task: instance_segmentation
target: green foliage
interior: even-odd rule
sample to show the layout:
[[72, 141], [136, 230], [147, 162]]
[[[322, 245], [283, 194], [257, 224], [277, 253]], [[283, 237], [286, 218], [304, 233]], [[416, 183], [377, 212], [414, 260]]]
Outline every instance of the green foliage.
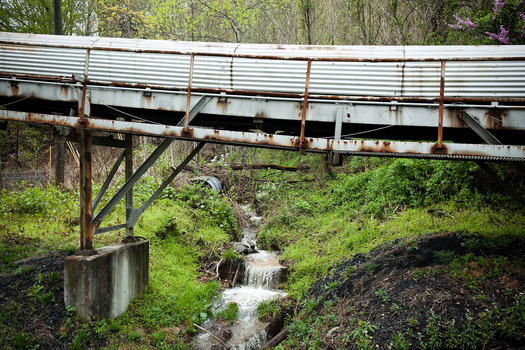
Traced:
[[28, 333], [24, 332], [19, 332], [14, 335], [11, 340], [11, 346], [16, 349], [35, 349], [39, 347], [38, 345], [34, 346], [33, 343], [36, 337], [35, 337]]
[[408, 350], [411, 346], [412, 345], [405, 337], [405, 333], [403, 332], [398, 332], [393, 335], [392, 339], [391, 348], [395, 350]]
[[226, 264], [227, 263], [239, 263], [243, 261], [243, 255], [238, 252], [237, 251], [234, 247], [230, 247], [225, 251], [223, 252], [222, 256]]
[[461, 44], [479, 45], [494, 44], [503, 45], [512, 44], [525, 44], [524, 30], [525, 24], [525, 2], [518, 0], [493, 0], [479, 3], [464, 5], [455, 16], [456, 24], [450, 24], [451, 31], [448, 43]]
[[[12, 213], [23, 214], [34, 214], [38, 213], [47, 214], [58, 214], [56, 208], [66, 207], [68, 212], [79, 207], [69, 193], [63, 191], [57, 187], [51, 186], [44, 187], [27, 187], [20, 191], [13, 191], [9, 192], [3, 189], [0, 193], [0, 215], [8, 215]], [[20, 187], [24, 187], [23, 182]]]
[[215, 318], [227, 321], [232, 325], [237, 321], [239, 314], [239, 308], [237, 304], [238, 303], [231, 302], [233, 303], [230, 303], [223, 309], [216, 314], [215, 313]]
[[37, 283], [32, 286], [28, 291], [28, 296], [29, 300], [33, 303], [37, 302], [41, 305], [43, 306], [54, 301], [55, 300], [53, 291], [45, 291], [45, 287], [40, 284]]
[[378, 328], [378, 327], [365, 321], [359, 320], [357, 326], [350, 334], [351, 338], [358, 349], [363, 350], [372, 348], [369, 342], [369, 336], [375, 332]]
[[379, 289], [374, 294], [385, 304], [390, 302], [390, 298], [385, 290]]
[[[0, 31], [50, 34], [54, 34], [53, 7], [53, 0], [43, 0], [39, 1], [29, 0], [15, 0], [3, 2], [0, 7]], [[93, 29], [94, 22], [92, 18], [94, 2], [90, 1], [83, 3], [73, 0], [62, 0], [62, 34], [69, 35], [75, 34], [80, 35], [88, 35]], [[89, 25], [89, 20], [93, 21]]]
[[216, 193], [212, 190], [204, 187], [197, 183], [184, 187], [177, 196], [177, 199], [188, 202], [193, 208], [203, 211], [215, 224], [226, 232], [234, 237], [238, 234], [238, 226], [234, 211], [227, 197]]
[[262, 321], [269, 321], [274, 320], [278, 317], [280, 313], [280, 309], [278, 305], [276, 300], [271, 300], [267, 301], [263, 301], [258, 304], [257, 309], [258, 315], [258, 319]]
[[406, 159], [397, 159], [391, 162], [381, 165], [369, 171], [352, 176], [340, 175], [338, 183], [334, 183], [333, 193], [323, 206], [327, 210], [336, 206], [343, 206], [349, 209], [353, 209], [380, 217], [387, 217], [395, 213], [402, 207], [416, 208], [430, 205], [437, 202], [451, 200], [462, 200], [467, 194], [476, 193], [474, 175], [477, 170], [475, 163], [459, 162], [424, 161]]

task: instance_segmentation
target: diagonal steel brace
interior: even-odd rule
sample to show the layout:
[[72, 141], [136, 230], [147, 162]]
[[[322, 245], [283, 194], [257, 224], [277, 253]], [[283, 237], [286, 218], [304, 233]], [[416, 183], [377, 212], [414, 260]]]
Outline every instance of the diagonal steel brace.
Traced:
[[175, 140], [172, 138], [166, 138], [139, 168], [106, 205], [94, 218], [91, 223], [97, 228], [109, 213], [128, 192], [130, 191], [140, 178], [154, 163], [171, 144]]
[[122, 151], [111, 170], [98, 193], [93, 203], [93, 212], [95, 211], [99, 204], [102, 198], [106, 192], [118, 169], [123, 160], [125, 155], [125, 151]]
[[[479, 123], [474, 116], [473, 116], [466, 110], [460, 114], [460, 118], [479, 136], [488, 144], [497, 145], [503, 144]], [[525, 206], [525, 200], [503, 179], [496, 172], [489, 164], [483, 161], [476, 161], [476, 164], [484, 171], [502, 188], [509, 194], [519, 203], [523, 206]], [[525, 167], [523, 163], [519, 163], [513, 162], [512, 164], [518, 172], [525, 176]]]
[[[495, 145], [501, 145], [502, 143], [486, 129], [482, 126], [474, 116], [470, 114], [468, 110], [464, 110], [460, 115], [460, 119], [479, 136], [488, 144]], [[525, 177], [525, 164], [518, 162], [512, 162], [512, 166], [520, 173]]]
[[192, 151], [181, 163], [177, 168], [172, 168], [172, 172], [163, 182], [150, 198], [139, 208], [133, 209], [131, 214], [129, 218], [128, 226], [134, 227], [140, 217], [144, 212], [162, 192], [174, 179], [186, 166], [197, 153], [202, 149], [206, 142], [201, 141]]

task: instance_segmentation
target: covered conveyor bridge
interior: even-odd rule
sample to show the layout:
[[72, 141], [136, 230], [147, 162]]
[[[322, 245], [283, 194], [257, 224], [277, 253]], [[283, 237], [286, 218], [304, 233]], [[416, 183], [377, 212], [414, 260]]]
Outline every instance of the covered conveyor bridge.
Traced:
[[[141, 293], [148, 281], [148, 242], [136, 242], [132, 230], [142, 213], [207, 142], [330, 153], [333, 162], [338, 162], [342, 154], [379, 156], [474, 160], [497, 179], [497, 174], [483, 161], [508, 161], [524, 172], [525, 148], [525, 46], [291, 46], [206, 43], [0, 33], [0, 120], [53, 125], [58, 139], [78, 142], [80, 150], [80, 251], [65, 260], [65, 301], [87, 318], [114, 317], [125, 310], [131, 298]], [[132, 190], [135, 183], [175, 139], [198, 141], [198, 145], [140, 208], [134, 208]], [[123, 148], [98, 195], [92, 199], [91, 144]], [[147, 160], [134, 171], [132, 159], [132, 138], [135, 134], [165, 138]], [[124, 244], [92, 250], [93, 234], [126, 228]], [[119, 167], [124, 161], [126, 182], [103, 208], [97, 212], [98, 206]], [[122, 198], [126, 198], [126, 223], [103, 228], [104, 219]], [[109, 132], [110, 137], [103, 137], [93, 131]], [[124, 140], [115, 137], [124, 133]], [[515, 192], [506, 188], [519, 200]]]
[[[205, 43], [0, 33], [0, 119], [52, 124], [70, 127], [258, 146], [365, 155], [521, 161], [525, 159], [525, 46], [293, 46]], [[486, 133], [491, 133], [493, 143], [484, 141]]]
[[[315, 152], [330, 152], [335, 162], [341, 154], [449, 159], [511, 161], [523, 169], [521, 163], [525, 158], [525, 46], [299, 46], [209, 43], [0, 33], [0, 119], [54, 125], [62, 136], [80, 143], [82, 182], [81, 248], [90, 250], [92, 234], [125, 227], [130, 238], [134, 226], [141, 214], [206, 142], [212, 142]], [[131, 192], [133, 185], [174, 139], [201, 141], [199, 145], [142, 208], [133, 208]], [[91, 143], [125, 148], [98, 196], [91, 202]], [[134, 174], [131, 159], [131, 138], [133, 134], [164, 137], [162, 144]], [[125, 158], [127, 183], [97, 215], [93, 214], [118, 167]], [[101, 229], [101, 222], [113, 207], [125, 196], [128, 204], [126, 224]], [[125, 141], [91, 136], [91, 130], [127, 134]]]

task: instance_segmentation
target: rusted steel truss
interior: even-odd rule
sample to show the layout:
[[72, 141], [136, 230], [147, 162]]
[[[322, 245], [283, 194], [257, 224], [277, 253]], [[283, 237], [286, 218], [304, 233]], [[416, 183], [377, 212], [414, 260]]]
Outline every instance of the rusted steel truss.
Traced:
[[[137, 134], [149, 136], [168, 137], [176, 139], [222, 143], [255, 147], [276, 148], [299, 151], [300, 137], [252, 132], [241, 132], [203, 128], [191, 128], [185, 132], [184, 127], [152, 124], [103, 119], [86, 118], [84, 123], [80, 123], [80, 119], [76, 117], [14, 111], [0, 110], [0, 119], [33, 123], [60, 125], [75, 128], [85, 128], [93, 130]], [[445, 159], [508, 161], [525, 161], [525, 146], [519, 145], [498, 145], [455, 143], [445, 143], [438, 149], [435, 142], [414, 142], [359, 140], [341, 140], [318, 138], [305, 138], [302, 147], [309, 152], [332, 152], [344, 154], [395, 157], [415, 157]]]

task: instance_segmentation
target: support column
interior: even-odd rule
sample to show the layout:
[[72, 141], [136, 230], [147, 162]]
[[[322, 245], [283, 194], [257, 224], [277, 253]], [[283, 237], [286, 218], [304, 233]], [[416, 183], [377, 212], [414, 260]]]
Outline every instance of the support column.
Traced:
[[55, 139], [55, 185], [59, 186], [64, 184], [64, 169], [65, 139], [63, 135], [60, 132]]
[[94, 231], [94, 227], [92, 223], [93, 216], [92, 205], [92, 170], [91, 147], [91, 131], [82, 128], [80, 131], [80, 237], [80, 252], [89, 253], [93, 252], [93, 246], [92, 244]]
[[[132, 134], [125, 134], [125, 181], [128, 182], [133, 174], [133, 153], [132, 147], [133, 143]], [[129, 188], [131, 189], [126, 193], [126, 238], [133, 237], [133, 226], [130, 221], [131, 216], [133, 211], [133, 188]]]

